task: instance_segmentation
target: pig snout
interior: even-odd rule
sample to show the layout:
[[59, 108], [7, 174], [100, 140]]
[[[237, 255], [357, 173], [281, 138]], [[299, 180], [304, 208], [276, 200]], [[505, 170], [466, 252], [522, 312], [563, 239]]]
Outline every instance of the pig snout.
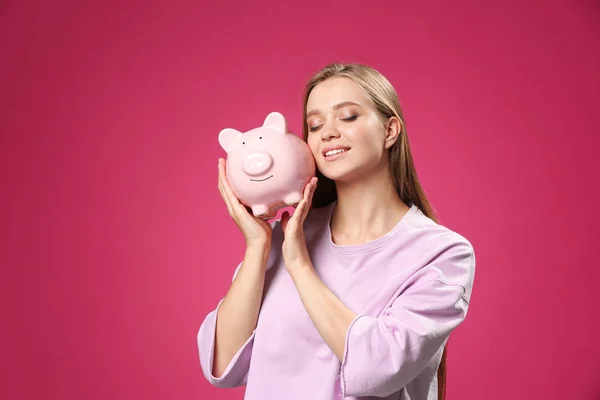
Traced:
[[257, 152], [255, 153], [251, 153], [243, 162], [243, 169], [246, 174], [253, 176], [261, 175], [267, 172], [271, 167], [273, 163], [273, 159], [269, 153], [261, 152]]

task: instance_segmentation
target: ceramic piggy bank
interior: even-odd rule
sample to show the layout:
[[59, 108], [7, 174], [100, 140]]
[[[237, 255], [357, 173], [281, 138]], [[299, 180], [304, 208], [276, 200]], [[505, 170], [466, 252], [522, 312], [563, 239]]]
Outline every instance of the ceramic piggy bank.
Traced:
[[220, 133], [218, 139], [221, 146], [226, 152], [226, 174], [230, 187], [241, 203], [249, 207], [255, 216], [267, 219], [274, 217], [278, 209], [298, 204], [302, 199], [305, 186], [315, 174], [315, 162], [308, 146], [302, 139], [287, 130], [287, 123], [283, 115], [273, 111], [266, 118], [262, 126], [243, 133], [231, 128], [223, 129]]

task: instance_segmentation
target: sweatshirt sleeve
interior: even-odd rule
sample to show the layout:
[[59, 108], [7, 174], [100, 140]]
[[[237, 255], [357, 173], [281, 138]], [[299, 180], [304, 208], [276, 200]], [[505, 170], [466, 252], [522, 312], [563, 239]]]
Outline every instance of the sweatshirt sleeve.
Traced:
[[[212, 370], [214, 356], [217, 315], [223, 299], [222, 299], [214, 310], [208, 314], [201, 325], [197, 335], [197, 342], [201, 367], [205, 377], [211, 385], [222, 388], [229, 388], [246, 385], [247, 377], [254, 339], [255, 330], [234, 356], [221, 377], [214, 377]], [[234, 279], [241, 266], [240, 262], [234, 274]]]
[[341, 368], [340, 378], [343, 395], [351, 397], [368, 396], [385, 397], [403, 388], [423, 371], [435, 355], [444, 345], [450, 334], [466, 317], [473, 282], [475, 267], [475, 258], [473, 249], [469, 242], [462, 242], [450, 246], [413, 276], [410, 282], [378, 317], [359, 315], [354, 319], [347, 331], [345, 347]]

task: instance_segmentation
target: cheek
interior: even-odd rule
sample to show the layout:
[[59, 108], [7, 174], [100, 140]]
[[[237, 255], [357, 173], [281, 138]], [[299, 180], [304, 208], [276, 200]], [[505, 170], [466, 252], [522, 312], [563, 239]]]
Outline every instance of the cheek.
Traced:
[[378, 126], [374, 124], [365, 124], [360, 126], [355, 126], [347, 130], [347, 136], [355, 146], [359, 147], [363, 151], [371, 153], [380, 151], [384, 144], [383, 135]]
[[372, 134], [371, 130], [369, 126], [365, 124], [356, 124], [349, 126], [345, 127], [342, 131], [343, 135], [353, 143], [353, 144], [363, 146], [368, 144], [371, 138]]
[[313, 157], [316, 157], [318, 150], [318, 141], [316, 140], [315, 139], [314, 135], [312, 135], [309, 133], [307, 140], [307, 144], [313, 155]]

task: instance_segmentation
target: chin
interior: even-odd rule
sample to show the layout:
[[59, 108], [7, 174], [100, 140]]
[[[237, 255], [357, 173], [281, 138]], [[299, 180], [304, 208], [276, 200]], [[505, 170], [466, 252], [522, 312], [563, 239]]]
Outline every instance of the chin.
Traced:
[[360, 169], [352, 168], [339, 168], [331, 166], [327, 166], [327, 168], [319, 169], [322, 174], [327, 178], [332, 180], [336, 182], [349, 182], [357, 179], [361, 174]]
[[359, 181], [372, 176], [377, 175], [380, 167], [372, 163], [354, 164], [346, 162], [333, 165], [334, 164], [328, 165], [326, 162], [325, 165], [319, 166], [319, 171], [326, 177], [336, 182], [342, 182], [346, 183]]

